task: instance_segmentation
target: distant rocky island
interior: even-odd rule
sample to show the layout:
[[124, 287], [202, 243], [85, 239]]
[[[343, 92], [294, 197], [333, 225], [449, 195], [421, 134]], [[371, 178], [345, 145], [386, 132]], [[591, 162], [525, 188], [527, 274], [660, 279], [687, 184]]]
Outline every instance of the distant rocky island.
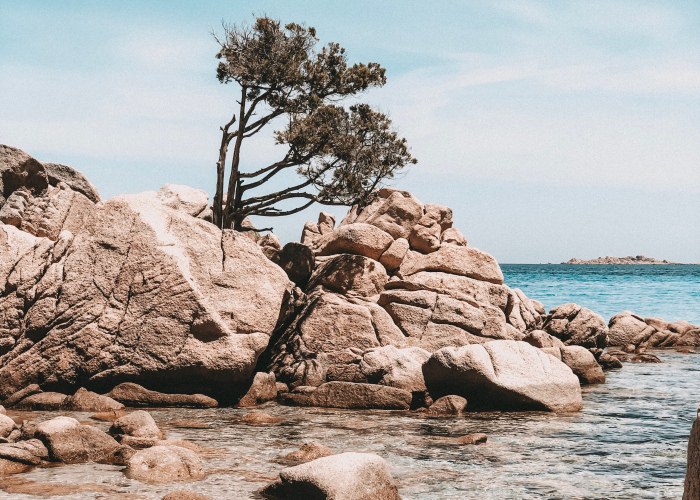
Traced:
[[675, 264], [680, 264], [675, 262], [671, 262], [667, 260], [660, 260], [653, 258], [639, 255], [637, 256], [616, 257], [606, 256], [588, 260], [573, 258], [562, 264], [592, 264], [603, 265], [640, 264], [652, 265]]

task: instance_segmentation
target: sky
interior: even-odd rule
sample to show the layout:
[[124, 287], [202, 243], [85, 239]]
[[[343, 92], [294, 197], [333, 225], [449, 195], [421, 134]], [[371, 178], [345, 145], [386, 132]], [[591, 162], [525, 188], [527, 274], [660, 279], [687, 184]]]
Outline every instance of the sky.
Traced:
[[[681, 262], [700, 262], [700, 2], [684, 1], [417, 1], [130, 1], [0, 0], [0, 143], [17, 146], [40, 160], [68, 164], [83, 172], [105, 197], [156, 189], [166, 183], [186, 184], [213, 192], [220, 127], [235, 109], [236, 88], [220, 84], [215, 77], [217, 45], [211, 32], [221, 32], [221, 22], [250, 23], [257, 14], [315, 26], [322, 44], [335, 41], [346, 47], [350, 62], [380, 62], [387, 70], [388, 83], [359, 97], [391, 116], [395, 128], [406, 137], [418, 162], [391, 184], [413, 192], [422, 202], [449, 205], [456, 223], [472, 245], [493, 254], [501, 263], [543, 263], [610, 255], [644, 255]], [[314, 220], [321, 209], [341, 215], [345, 208], [314, 206], [298, 215], [261, 221], [285, 241], [297, 241], [305, 220]], [[242, 166], [253, 170], [280, 157], [270, 130], [244, 147]]]

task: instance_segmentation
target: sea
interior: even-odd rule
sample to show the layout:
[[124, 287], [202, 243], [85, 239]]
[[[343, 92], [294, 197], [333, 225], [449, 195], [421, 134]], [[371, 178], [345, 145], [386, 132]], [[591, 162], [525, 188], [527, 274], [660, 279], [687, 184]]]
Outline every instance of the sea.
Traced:
[[[209, 474], [203, 481], [178, 485], [151, 485], [127, 479], [117, 466], [86, 464], [44, 468], [0, 480], [0, 498], [38, 498], [62, 494], [61, 499], [124, 498], [157, 499], [176, 489], [186, 489], [217, 498], [257, 498], [257, 490], [274, 479], [283, 467], [279, 457], [310, 441], [320, 442], [336, 451], [376, 452], [388, 462], [403, 499], [681, 499], [685, 472], [687, 439], [700, 401], [700, 355], [664, 350], [655, 352], [663, 363], [626, 363], [622, 369], [608, 372], [606, 384], [583, 388], [584, 410], [570, 414], [489, 412], [468, 414], [457, 418], [427, 418], [423, 415], [374, 411], [347, 411], [267, 405], [259, 409], [282, 419], [279, 425], [252, 428], [240, 420], [250, 410], [225, 408], [204, 410], [162, 409], [150, 412], [171, 439], [187, 439], [202, 447]], [[670, 266], [530, 265], [502, 265], [507, 284], [544, 303], [546, 308], [573, 301], [600, 313], [605, 318], [628, 309], [638, 314], [700, 324], [700, 266]], [[452, 438], [475, 432], [487, 433], [488, 443], [476, 446], [455, 445]], [[73, 416], [86, 422], [90, 415], [77, 413]], [[49, 415], [29, 414], [33, 419]]]

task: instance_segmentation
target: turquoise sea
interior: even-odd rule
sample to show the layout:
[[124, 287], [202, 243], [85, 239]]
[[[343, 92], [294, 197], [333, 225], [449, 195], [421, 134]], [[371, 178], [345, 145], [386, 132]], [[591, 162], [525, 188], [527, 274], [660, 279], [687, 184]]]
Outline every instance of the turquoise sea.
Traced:
[[682, 319], [700, 325], [700, 265], [596, 265], [536, 264], [503, 264], [502, 268], [507, 285], [521, 289], [530, 297], [543, 302], [547, 310], [563, 303], [574, 302], [593, 310], [608, 320], [611, 316], [624, 310], [630, 310], [644, 317], [656, 316], [671, 321]]

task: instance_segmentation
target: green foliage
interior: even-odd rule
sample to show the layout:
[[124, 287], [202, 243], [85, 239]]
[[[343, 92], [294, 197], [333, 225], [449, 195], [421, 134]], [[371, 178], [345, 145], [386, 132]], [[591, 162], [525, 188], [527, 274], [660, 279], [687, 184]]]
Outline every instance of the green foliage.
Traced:
[[[363, 103], [346, 108], [340, 105], [343, 99], [357, 94], [371, 87], [385, 85], [385, 70], [377, 63], [348, 65], [344, 49], [335, 42], [315, 51], [318, 40], [314, 29], [293, 23], [282, 26], [279, 21], [262, 17], [249, 27], [224, 26], [224, 36], [219, 39], [217, 77], [221, 83], [236, 83], [240, 93], [237, 112], [223, 128], [217, 174], [217, 189], [214, 202], [215, 222], [221, 227], [241, 228], [242, 220], [248, 215], [279, 216], [300, 211], [314, 203], [349, 205], [365, 203], [382, 182], [393, 177], [408, 164], [417, 162], [410, 153], [405, 140], [392, 131], [390, 118]], [[287, 152], [281, 160], [252, 172], [241, 172], [239, 168], [243, 141], [261, 131], [278, 116], [286, 118], [287, 127], [274, 133], [276, 144], [288, 146]], [[261, 187], [276, 175], [293, 168], [301, 179], [299, 183], [277, 192], [253, 195], [252, 191]], [[234, 144], [226, 200], [224, 204], [223, 185], [229, 146], [233, 140]], [[298, 198], [302, 204], [292, 209], [280, 209], [278, 203]]]

